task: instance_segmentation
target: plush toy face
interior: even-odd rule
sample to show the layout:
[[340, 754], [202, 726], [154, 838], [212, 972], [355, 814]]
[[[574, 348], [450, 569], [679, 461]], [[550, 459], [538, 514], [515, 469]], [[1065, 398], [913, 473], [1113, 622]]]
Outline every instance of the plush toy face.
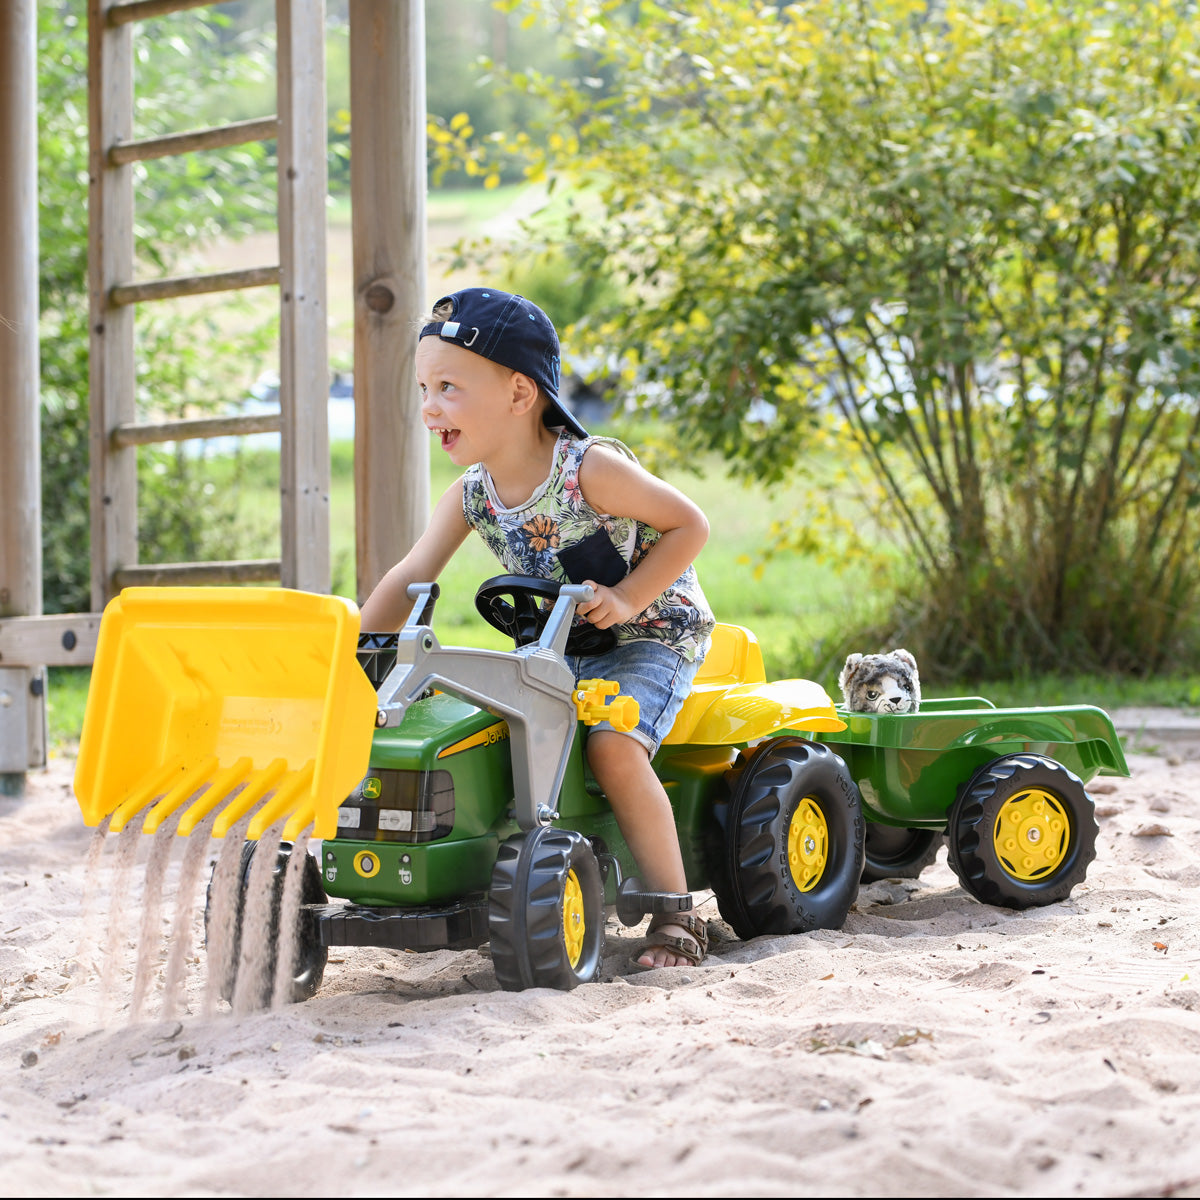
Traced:
[[838, 680], [847, 710], [861, 712], [900, 713], [917, 712], [920, 702], [920, 681], [915, 657], [906, 650], [899, 648], [885, 654], [850, 654], [847, 659]]

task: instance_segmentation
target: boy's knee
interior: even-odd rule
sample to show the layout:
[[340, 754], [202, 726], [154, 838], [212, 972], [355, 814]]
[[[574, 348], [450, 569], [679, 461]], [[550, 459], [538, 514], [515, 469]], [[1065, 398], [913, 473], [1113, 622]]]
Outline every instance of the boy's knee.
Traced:
[[587, 740], [586, 751], [589, 763], [593, 769], [607, 765], [635, 764], [642, 760], [648, 760], [648, 750], [638, 741], [625, 734], [606, 730], [592, 731]]

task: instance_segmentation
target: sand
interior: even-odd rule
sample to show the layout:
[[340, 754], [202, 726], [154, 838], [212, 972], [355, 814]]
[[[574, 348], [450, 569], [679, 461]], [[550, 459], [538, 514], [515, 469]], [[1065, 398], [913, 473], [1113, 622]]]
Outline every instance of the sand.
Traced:
[[[92, 895], [84, 897], [91, 832], [84, 827], [71, 792], [69, 757], [29, 775], [25, 797], [0, 801], [0, 1195], [259, 1196], [1200, 1195], [1200, 760], [1135, 753], [1131, 778], [1093, 782], [1101, 828], [1096, 861], [1069, 901], [1020, 913], [983, 906], [960, 889], [943, 856], [919, 880], [868, 885], [842, 930], [738, 942], [707, 899], [715, 949], [703, 967], [640, 972], [630, 966], [640, 931], [611, 924], [602, 980], [567, 993], [500, 991], [485, 952], [334, 951], [321, 992], [307, 1003], [236, 1018], [224, 1007], [205, 1018], [201, 894], [190, 905], [185, 1015], [161, 1015], [167, 948], [156, 949], [141, 1021], [129, 1020], [150, 838], [141, 837], [130, 878], [123, 953], [112, 959], [107, 991], [92, 945], [108, 923], [118, 839], [103, 840]], [[180, 853], [176, 847], [158, 926], [171, 928]]]

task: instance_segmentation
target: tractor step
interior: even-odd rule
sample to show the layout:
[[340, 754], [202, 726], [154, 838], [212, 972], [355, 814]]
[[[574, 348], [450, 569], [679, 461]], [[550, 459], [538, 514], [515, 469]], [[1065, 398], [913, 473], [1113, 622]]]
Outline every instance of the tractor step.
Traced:
[[689, 909], [694, 905], [690, 893], [661, 892], [644, 890], [639, 877], [631, 876], [623, 880], [617, 890], [616, 907], [618, 919], [626, 926], [637, 925], [646, 914], [681, 912]]
[[444, 906], [402, 907], [371, 907], [348, 904], [322, 904], [304, 906], [316, 919], [320, 943], [325, 946], [369, 946], [401, 950], [428, 951], [440, 949], [468, 949], [478, 947], [489, 940], [487, 896], [477, 894]]

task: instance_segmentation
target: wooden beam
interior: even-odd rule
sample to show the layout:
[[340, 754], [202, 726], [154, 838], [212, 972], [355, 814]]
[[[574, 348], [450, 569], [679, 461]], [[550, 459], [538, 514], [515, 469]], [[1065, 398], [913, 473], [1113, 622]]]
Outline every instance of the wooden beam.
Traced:
[[230, 271], [115, 285], [110, 288], [109, 299], [112, 306], [124, 306], [141, 302], [272, 285], [280, 281], [280, 268], [272, 265]]
[[113, 575], [117, 568], [137, 563], [137, 498], [136, 449], [111, 445], [111, 434], [118, 426], [136, 423], [134, 307], [112, 304], [112, 288], [133, 278], [134, 258], [132, 165], [109, 163], [108, 152], [114, 144], [132, 141], [133, 120], [132, 29], [128, 23], [112, 28], [107, 21], [113, 0], [88, 0], [89, 190], [89, 276], [90, 344], [91, 601], [93, 610], [99, 613], [114, 593]]
[[258, 560], [237, 560], [160, 564], [144, 564], [119, 570], [115, 576], [119, 588], [137, 586], [188, 586], [264, 582], [279, 582], [282, 563], [277, 559]]
[[429, 515], [429, 439], [420, 420], [420, 402], [414, 380], [415, 335], [412, 326], [426, 305], [426, 145], [424, 7], [420, 0], [350, 0], [351, 182], [355, 312], [354, 357], [357, 596], [361, 603], [386, 571], [408, 551], [427, 524]]
[[228, 125], [180, 133], [115, 145], [109, 150], [108, 161], [112, 166], [193, 152], [273, 139], [277, 136], [278, 118], [273, 116], [232, 123]]
[[[0, 618], [42, 611], [40, 426], [37, 147], [37, 0], [9, 0], [0, 7]], [[0, 705], [0, 775], [14, 774], [19, 780], [28, 767], [45, 765], [46, 753], [43, 659], [30, 658], [27, 671], [5, 671], [5, 704]]]
[[52, 615], [22, 617], [0, 620], [0, 666], [30, 666], [36, 664], [51, 666], [87, 666], [93, 661], [101, 618], [99, 614], [58, 614]]
[[110, 8], [107, 18], [109, 25], [115, 27], [154, 17], [201, 7], [207, 7], [229, 0], [126, 0], [122, 3], [114, 3]]
[[282, 422], [280, 412], [236, 416], [175, 420], [152, 424], [148, 423], [120, 426], [113, 431], [111, 440], [115, 446], [129, 446], [202, 439], [223, 436], [240, 436], [253, 433], [275, 433], [280, 431]]
[[324, 593], [331, 587], [329, 490], [331, 472], [328, 427], [329, 372], [326, 285], [327, 122], [324, 59], [325, 0], [276, 0], [278, 103], [278, 195], [280, 279], [280, 401], [283, 418], [281, 441], [281, 553], [283, 586]]

